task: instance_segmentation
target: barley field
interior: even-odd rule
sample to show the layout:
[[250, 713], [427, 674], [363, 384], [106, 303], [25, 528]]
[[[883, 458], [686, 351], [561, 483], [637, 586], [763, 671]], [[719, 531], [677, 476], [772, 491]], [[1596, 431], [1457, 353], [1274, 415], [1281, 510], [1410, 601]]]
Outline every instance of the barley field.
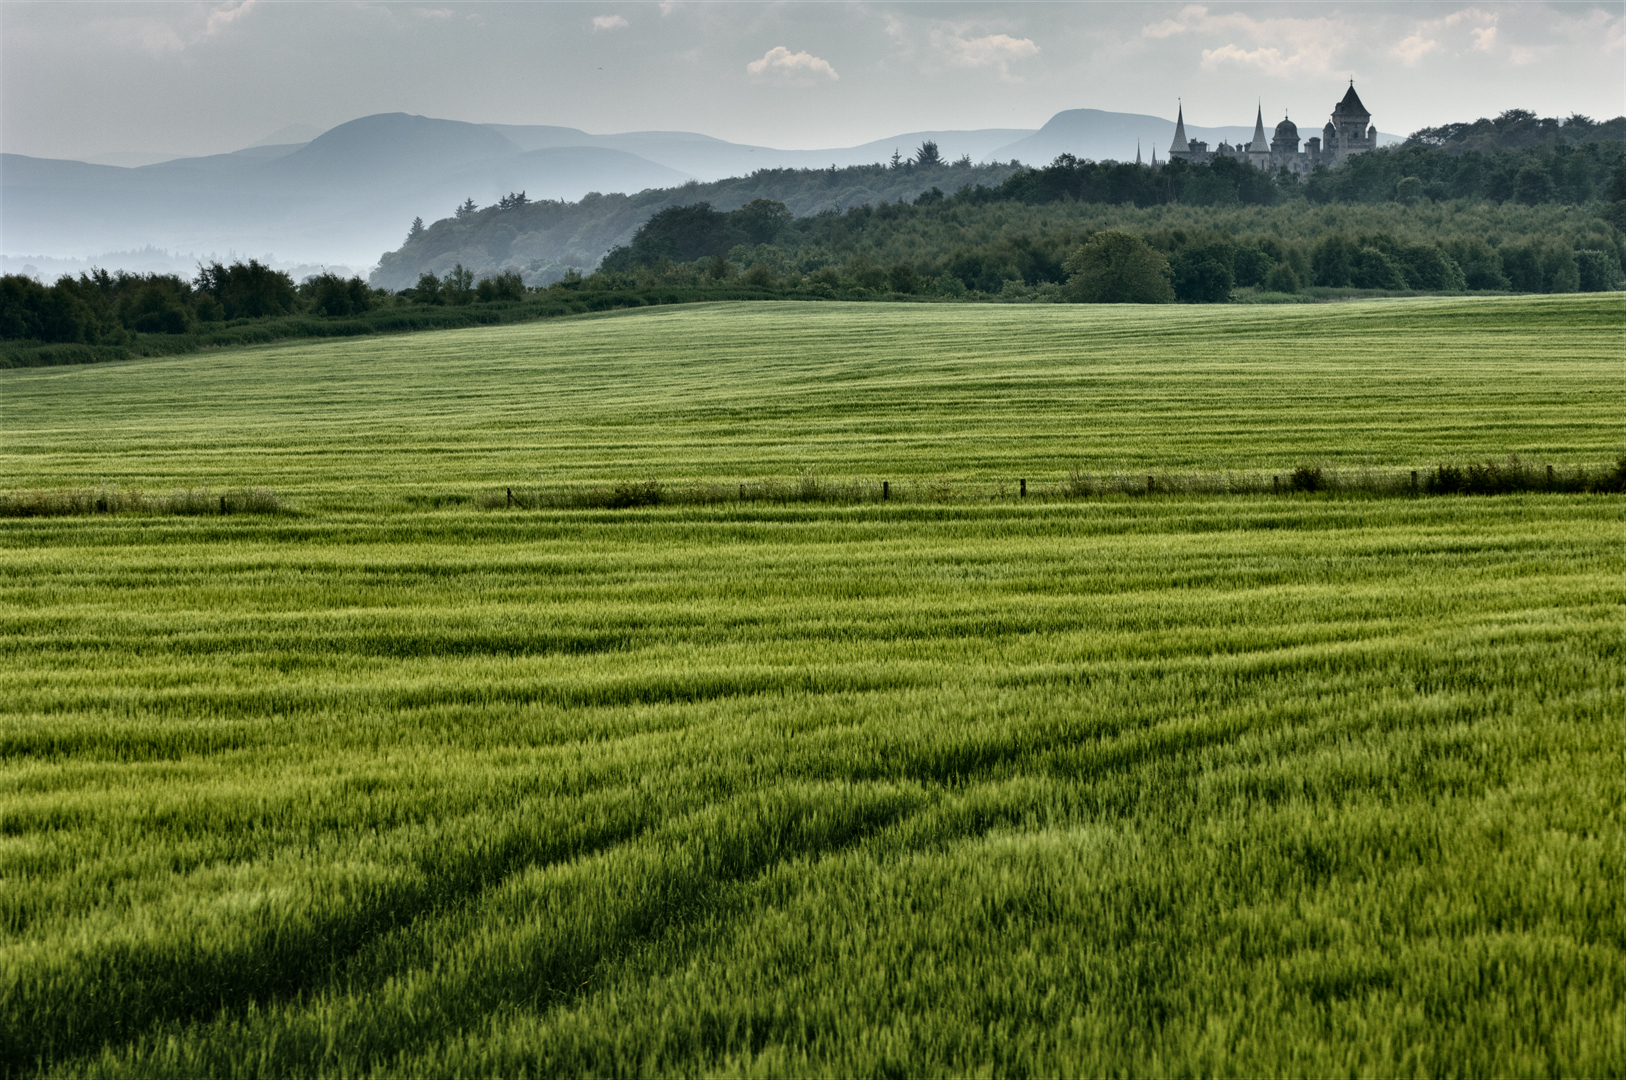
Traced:
[[[1626, 1065], [1626, 499], [1603, 493], [1424, 498], [1265, 492], [1068, 497], [1068, 472], [1266, 475], [1312, 461], [1333, 470], [1402, 470], [1496, 456], [1602, 470], [1624, 453], [1620, 301], [1590, 298], [1332, 304], [1280, 312], [746, 304], [0, 375], [0, 487], [11, 492], [151, 492], [127, 511], [0, 519], [0, 1062], [5, 1075], [1158, 1074], [1620, 1074]], [[619, 509], [508, 506], [494, 492], [586, 488], [643, 479], [754, 495]], [[213, 514], [199, 492], [274, 491], [277, 512]], [[810, 474], [851, 498], [795, 499]]]

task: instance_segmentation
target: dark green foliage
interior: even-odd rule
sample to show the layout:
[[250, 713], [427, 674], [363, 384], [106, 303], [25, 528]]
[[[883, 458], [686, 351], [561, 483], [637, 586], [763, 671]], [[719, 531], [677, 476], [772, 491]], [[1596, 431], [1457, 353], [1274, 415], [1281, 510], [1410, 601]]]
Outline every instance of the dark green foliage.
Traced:
[[1286, 293], [1297, 293], [1302, 286], [1301, 280], [1292, 266], [1284, 262], [1275, 265], [1267, 275], [1262, 285], [1267, 291]]
[[1626, 118], [1620, 117], [1600, 123], [1578, 113], [1563, 120], [1555, 117], [1541, 118], [1530, 110], [1509, 109], [1493, 119], [1486, 118], [1421, 129], [1410, 136], [1406, 145], [1432, 147], [1456, 154], [1472, 150], [1517, 150], [1540, 146], [1568, 147], [1590, 143], [1626, 140]]
[[1245, 244], [1235, 249], [1232, 261], [1236, 285], [1245, 287], [1261, 285], [1276, 265], [1276, 260], [1257, 246], [1252, 244]]
[[930, 167], [943, 164], [938, 145], [935, 141], [927, 140], [921, 144], [914, 156], [914, 162], [917, 166]]
[[299, 293], [308, 302], [311, 313], [333, 317], [349, 317], [369, 310], [376, 304], [373, 292], [358, 276], [347, 280], [329, 273], [324, 273], [309, 279], [300, 286]]
[[1188, 245], [1179, 250], [1171, 263], [1173, 288], [1177, 300], [1188, 303], [1222, 303], [1230, 298], [1235, 279], [1232, 264], [1235, 248], [1228, 240], [1214, 240], [1206, 243]]
[[284, 315], [296, 310], [297, 300], [294, 283], [289, 275], [251, 259], [245, 264], [240, 262], [227, 266], [214, 262], [200, 268], [193, 285], [198, 291], [210, 294], [223, 307], [226, 319], [255, 318]]
[[1374, 247], [1362, 247], [1357, 249], [1350, 263], [1349, 283], [1356, 288], [1390, 290], [1403, 290], [1407, 284], [1399, 268], [1386, 254]]
[[771, 244], [792, 222], [791, 214], [783, 204], [759, 198], [730, 213], [714, 210], [709, 203], [670, 207], [657, 213], [638, 229], [629, 246], [611, 251], [602, 262], [602, 270], [623, 271], [636, 266], [652, 267], [664, 260], [674, 263], [690, 262], [712, 256], [722, 256], [735, 246]]
[[1300, 492], [1313, 493], [1321, 490], [1324, 486], [1323, 472], [1320, 466], [1299, 465], [1295, 468], [1290, 479], [1290, 486], [1292, 490]]
[[480, 279], [475, 289], [475, 295], [478, 302], [510, 302], [524, 300], [526, 293], [526, 288], [520, 275], [516, 272], [510, 271]]
[[1082, 303], [1167, 303], [1175, 298], [1170, 282], [1171, 272], [1167, 259], [1142, 239], [1124, 232], [1109, 231], [1096, 234], [1063, 265], [1070, 275], [1067, 288], [1069, 298]]
[[1619, 261], [1612, 252], [1587, 249], [1574, 251], [1577, 270], [1578, 291], [1589, 292], [1608, 291], [1618, 289], [1626, 278]]
[[1476, 237], [1456, 238], [1446, 241], [1445, 248], [1464, 274], [1466, 288], [1474, 290], [1504, 290], [1509, 288], [1509, 282], [1504, 270], [1501, 256], [1483, 240]]

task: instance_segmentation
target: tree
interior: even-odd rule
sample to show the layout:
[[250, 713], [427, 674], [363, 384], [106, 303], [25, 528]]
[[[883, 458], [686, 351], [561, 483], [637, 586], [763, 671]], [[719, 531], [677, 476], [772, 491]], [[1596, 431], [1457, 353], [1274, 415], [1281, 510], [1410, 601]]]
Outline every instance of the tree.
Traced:
[[1228, 301], [1235, 282], [1234, 265], [1234, 249], [1229, 243], [1217, 241], [1199, 245], [1191, 245], [1181, 249], [1173, 261], [1173, 287], [1176, 298], [1187, 303], [1222, 303]]
[[895, 170], [901, 167], [902, 159], [900, 152], [896, 147], [890, 161], [890, 168]]
[[193, 285], [200, 291], [208, 293], [221, 304], [227, 319], [254, 318], [287, 314], [294, 310], [297, 300], [294, 283], [288, 273], [277, 271], [252, 259], [246, 265], [238, 261], [227, 268], [216, 261], [201, 267]]
[[961, 157], [955, 160], [953, 164], [956, 168], [968, 168], [972, 166], [973, 162], [969, 153], [963, 153]]
[[478, 209], [473, 199], [469, 198], [455, 210], [455, 214], [458, 219], [463, 219], [477, 213]]
[[467, 269], [459, 262], [445, 277], [442, 289], [446, 302], [456, 305], [469, 304], [474, 298], [474, 272]]
[[499, 199], [497, 206], [499, 210], [509, 210], [523, 207], [530, 202], [527, 197], [525, 191], [517, 193], [511, 193]]
[[784, 229], [791, 226], [795, 217], [784, 203], [759, 197], [729, 214], [730, 224], [748, 237], [751, 245], [772, 244]]
[[1069, 274], [1067, 292], [1073, 301], [1088, 303], [1167, 303], [1175, 298], [1170, 282], [1171, 272], [1167, 259], [1139, 237], [1120, 231], [1106, 231], [1097, 234], [1064, 262], [1063, 267]]
[[432, 271], [420, 275], [416, 286], [409, 291], [414, 301], [425, 304], [438, 305], [444, 302], [442, 282]]
[[423, 220], [420, 215], [414, 218], [407, 237], [407, 242], [409, 243], [421, 236], [426, 230]]
[[938, 144], [931, 140], [925, 140], [918, 149], [915, 156], [916, 163], [921, 166], [934, 166], [942, 164]]

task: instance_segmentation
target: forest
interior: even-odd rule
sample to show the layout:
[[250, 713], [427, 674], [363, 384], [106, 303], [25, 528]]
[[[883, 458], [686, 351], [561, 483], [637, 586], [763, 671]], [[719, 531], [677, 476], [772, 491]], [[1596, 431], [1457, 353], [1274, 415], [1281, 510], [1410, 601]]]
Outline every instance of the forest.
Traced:
[[[998, 174], [965, 161], [944, 164], [927, 145], [913, 159], [850, 170], [770, 170], [709, 186], [719, 202], [688, 198], [646, 213], [623, 243], [588, 267], [517, 267], [509, 254], [531, 220], [609, 201], [628, 214], [639, 197], [597, 196], [576, 204], [532, 203], [519, 192], [484, 210], [466, 202], [450, 220], [414, 225], [409, 243], [383, 261], [398, 268], [441, 248], [468, 256], [390, 288], [325, 274], [299, 281], [257, 262], [201, 265], [196, 276], [94, 272], [46, 284], [13, 274], [0, 280], [0, 366], [80, 362], [303, 337], [340, 336], [524, 320], [612, 308], [726, 299], [819, 299], [1002, 302], [1303, 302], [1352, 295], [1481, 292], [1558, 293], [1608, 291], [1626, 283], [1626, 149], [1613, 122], [1548, 121], [1527, 114], [1503, 114], [1507, 145], [1495, 145], [1495, 121], [1420, 131], [1404, 146], [1361, 155], [1307, 177], [1271, 176], [1234, 160], [1148, 166], [1060, 157], [1043, 169], [1011, 165]], [[931, 179], [965, 179], [949, 194], [936, 183], [917, 193], [798, 215], [793, 204], [752, 191], [800, 191], [834, 177], [832, 189], [851, 191], [855, 177], [903, 192]], [[702, 191], [692, 185], [664, 193], [673, 198]]]

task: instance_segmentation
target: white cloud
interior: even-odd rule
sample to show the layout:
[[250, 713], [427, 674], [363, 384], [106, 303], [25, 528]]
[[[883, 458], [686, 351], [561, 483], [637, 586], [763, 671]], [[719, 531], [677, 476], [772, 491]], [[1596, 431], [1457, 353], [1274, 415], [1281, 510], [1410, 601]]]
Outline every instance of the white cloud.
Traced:
[[1009, 78], [1009, 64], [1013, 61], [1032, 57], [1041, 50], [1030, 38], [1017, 39], [1005, 34], [994, 34], [976, 38], [968, 38], [958, 35], [944, 35], [939, 40], [940, 46], [944, 48], [953, 63], [965, 68], [996, 67], [1004, 77]]
[[421, 18], [439, 20], [444, 20], [452, 18], [455, 13], [450, 9], [445, 8], [427, 9], [419, 8], [421, 9], [415, 9], [415, 13]]
[[1183, 8], [1176, 17], [1143, 26], [1142, 37], [1165, 39], [1189, 33], [1222, 42], [1201, 51], [1202, 67], [1210, 69], [1231, 66], [1252, 68], [1268, 75], [1287, 77], [1329, 74], [1337, 54], [1356, 36], [1340, 17], [1297, 18], [1281, 17], [1260, 19], [1241, 13], [1213, 15], [1206, 6], [1192, 5]]
[[1493, 49], [1497, 33], [1497, 28], [1494, 24], [1487, 27], [1474, 28], [1471, 32], [1474, 39], [1473, 50], [1489, 52]]
[[1251, 51], [1234, 44], [1227, 44], [1218, 48], [1202, 50], [1201, 66], [1211, 70], [1227, 65], [1253, 68], [1268, 76], [1289, 77], [1305, 74], [1324, 74], [1331, 70], [1332, 49], [1324, 44], [1302, 45], [1290, 54], [1278, 48], [1262, 46]]
[[785, 46], [776, 46], [765, 53], [763, 57], [747, 64], [746, 69], [751, 76], [758, 79], [772, 78], [782, 82], [797, 85], [807, 85], [819, 80], [837, 81], [840, 77], [830, 63], [805, 51], [791, 53]]
[[245, 16], [255, 7], [257, 0], [244, 0], [235, 6], [216, 9], [209, 14], [203, 33], [203, 37], [212, 37], [229, 27], [232, 23]]
[[628, 20], [619, 15], [595, 16], [592, 21], [595, 30], [612, 30], [629, 26]]
[[1440, 47], [1438, 41], [1424, 37], [1423, 32], [1417, 32], [1397, 43], [1389, 52], [1408, 66], [1415, 66], [1424, 56]]

